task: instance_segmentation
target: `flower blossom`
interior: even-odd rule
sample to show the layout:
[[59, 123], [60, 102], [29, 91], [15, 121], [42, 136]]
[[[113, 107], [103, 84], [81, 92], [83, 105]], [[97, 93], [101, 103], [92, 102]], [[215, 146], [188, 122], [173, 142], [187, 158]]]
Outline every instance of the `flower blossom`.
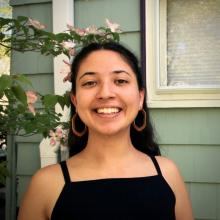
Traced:
[[85, 30], [87, 34], [99, 34], [100, 33], [98, 29], [94, 26], [90, 26], [85, 29]]
[[81, 28], [74, 28], [74, 30], [79, 36], [83, 36], [87, 35], [87, 33], [85, 29]]
[[63, 136], [63, 130], [61, 128], [57, 128], [55, 132], [56, 137], [59, 139], [61, 139]]
[[34, 115], [36, 114], [35, 109], [33, 104], [37, 101], [38, 97], [37, 99], [37, 93], [33, 91], [28, 90], [27, 92], [26, 90], [27, 102], [29, 111]]
[[75, 48], [73, 48], [77, 45], [72, 41], [65, 41], [61, 43], [61, 46], [68, 51], [69, 56], [74, 56], [76, 51], [75, 52]]
[[75, 48], [70, 48], [68, 51], [69, 56], [74, 56], [76, 52]]
[[106, 18], [106, 21], [105, 19], [107, 27], [110, 28], [111, 32], [120, 32], [120, 28], [119, 30], [120, 25], [116, 23], [111, 22], [110, 20]]
[[67, 143], [66, 144], [67, 140], [67, 136], [68, 130], [64, 130], [60, 127], [59, 127], [54, 130], [50, 130], [49, 134], [50, 138], [50, 144], [51, 146], [60, 145], [60, 144], [62, 145], [66, 145]]
[[72, 41], [63, 41], [61, 44], [63, 48], [67, 49], [68, 50], [71, 48], [73, 48], [77, 45]]
[[67, 24], [67, 27], [69, 31], [73, 31], [74, 32], [80, 36], [82, 37], [83, 36], [87, 35], [87, 33], [86, 29], [80, 28], [76, 28], [72, 25], [71, 24]]
[[37, 29], [41, 30], [46, 28], [46, 25], [45, 25], [41, 23], [37, 20], [36, 20], [29, 18], [28, 23], [28, 25], [35, 27]]
[[61, 70], [60, 73], [65, 74], [66, 74], [66, 75], [63, 80], [63, 82], [69, 81], [70, 83], [71, 81], [71, 65], [68, 61], [64, 60], [63, 59], [64, 64], [65, 64]]
[[54, 131], [52, 130], [51, 129], [49, 133], [50, 141], [50, 145], [55, 146], [57, 142], [56, 137], [56, 135]]
[[71, 24], [67, 23], [67, 26], [68, 30], [74, 30], [74, 26]]

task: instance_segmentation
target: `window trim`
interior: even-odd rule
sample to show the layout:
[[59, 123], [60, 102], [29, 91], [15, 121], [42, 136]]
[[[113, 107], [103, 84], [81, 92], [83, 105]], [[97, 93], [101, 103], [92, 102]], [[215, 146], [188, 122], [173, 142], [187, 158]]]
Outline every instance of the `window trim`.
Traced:
[[[67, 23], [70, 22], [74, 22], [74, 0], [61, 0], [63, 1], [57, 0], [52, 0], [53, 21], [53, 32], [55, 33], [59, 33], [65, 31], [67, 28]], [[54, 90], [55, 94], [63, 95], [68, 89], [69, 91], [71, 87], [71, 83], [67, 82], [63, 83], [64, 74], [63, 76], [60, 72], [61, 70], [64, 65], [63, 60], [69, 59], [64, 55], [62, 54], [53, 58], [54, 76]]]
[[[197, 86], [192, 87], [176, 86], [169, 86], [165, 85], [167, 81], [167, 73], [166, 69], [167, 64], [165, 59], [166, 55], [166, 12], [167, 4], [167, 0], [148, 0], [141, 3], [143, 4], [145, 2], [144, 9], [144, 14], [142, 11], [142, 24], [145, 24], [142, 30], [142, 40], [144, 37], [144, 44], [142, 41], [142, 46], [145, 46], [145, 55], [143, 55], [143, 59], [145, 56], [146, 66], [145, 70], [146, 76], [147, 98], [148, 106], [152, 108], [190, 107], [220, 107], [220, 87], [216, 86], [211, 87]], [[163, 80], [163, 84], [161, 87], [161, 78]]]

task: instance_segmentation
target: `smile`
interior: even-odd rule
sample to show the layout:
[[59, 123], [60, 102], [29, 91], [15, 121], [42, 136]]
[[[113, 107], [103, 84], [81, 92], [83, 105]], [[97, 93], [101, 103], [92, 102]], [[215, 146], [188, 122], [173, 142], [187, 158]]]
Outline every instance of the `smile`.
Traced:
[[98, 114], [111, 114], [118, 113], [122, 110], [119, 108], [115, 107], [111, 107], [109, 108], [99, 108], [95, 110]]

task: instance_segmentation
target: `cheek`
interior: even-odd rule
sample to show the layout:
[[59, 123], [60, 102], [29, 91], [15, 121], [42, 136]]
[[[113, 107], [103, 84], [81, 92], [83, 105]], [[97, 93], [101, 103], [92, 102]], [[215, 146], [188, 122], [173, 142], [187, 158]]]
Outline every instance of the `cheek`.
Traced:
[[127, 101], [135, 106], [138, 105], [137, 107], [138, 109], [141, 100], [139, 90], [135, 89], [130, 89], [132, 90], [128, 90], [124, 91], [127, 93], [125, 93]]
[[91, 104], [92, 98], [92, 94], [88, 92], [82, 92], [80, 89], [76, 94], [76, 103], [77, 103], [76, 107], [79, 113], [80, 110], [82, 113], [82, 115], [85, 111], [85, 110], [89, 109]]

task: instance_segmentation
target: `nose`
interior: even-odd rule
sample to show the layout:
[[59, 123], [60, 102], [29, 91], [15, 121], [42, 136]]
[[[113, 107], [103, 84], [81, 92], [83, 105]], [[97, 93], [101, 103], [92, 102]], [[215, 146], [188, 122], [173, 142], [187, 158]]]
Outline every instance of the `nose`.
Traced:
[[99, 87], [97, 93], [97, 98], [100, 99], [105, 99], [114, 98], [115, 96], [114, 88], [113, 87], [109, 82], [104, 82], [106, 83], [102, 83]]

